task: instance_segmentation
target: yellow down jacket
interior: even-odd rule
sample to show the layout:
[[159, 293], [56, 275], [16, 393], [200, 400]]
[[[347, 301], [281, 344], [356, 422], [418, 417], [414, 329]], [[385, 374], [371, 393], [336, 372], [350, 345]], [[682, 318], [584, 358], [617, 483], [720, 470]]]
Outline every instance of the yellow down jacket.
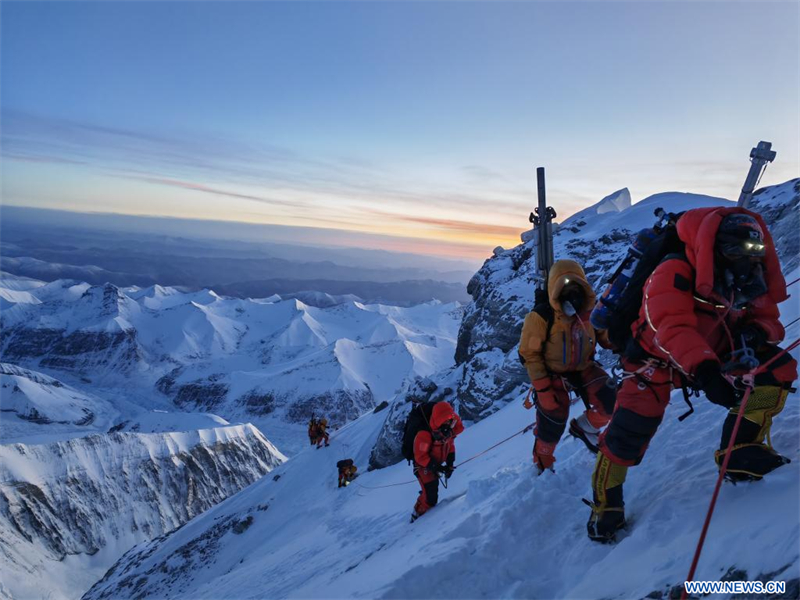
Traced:
[[[595, 304], [596, 296], [590, 285], [582, 268], [577, 262], [570, 260], [558, 260], [551, 268], [548, 279], [548, 292], [549, 302], [554, 312], [554, 318], [548, 339], [547, 334], [548, 325], [546, 320], [536, 312], [532, 311], [526, 316], [522, 330], [519, 348], [519, 352], [532, 382], [545, 378], [551, 373], [561, 373], [584, 370], [592, 363], [596, 346], [596, 334], [588, 318]], [[564, 286], [571, 281], [578, 281], [585, 291], [586, 301], [578, 310], [578, 314], [571, 317], [564, 313], [558, 298]]]

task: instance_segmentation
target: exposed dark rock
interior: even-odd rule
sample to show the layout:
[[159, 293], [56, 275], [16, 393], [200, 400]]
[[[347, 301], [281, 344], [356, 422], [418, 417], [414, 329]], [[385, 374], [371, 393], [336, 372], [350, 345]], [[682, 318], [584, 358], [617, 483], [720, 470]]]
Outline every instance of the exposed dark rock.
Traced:
[[238, 399], [237, 403], [243, 406], [248, 413], [253, 415], [262, 416], [272, 413], [279, 405], [273, 393], [260, 393], [256, 391], [252, 391]]
[[324, 415], [327, 419], [330, 427], [337, 428], [371, 410], [375, 407], [375, 400], [369, 388], [362, 390], [336, 390], [322, 394], [305, 398], [292, 404], [286, 412], [286, 417], [289, 422], [300, 423], [309, 421], [311, 417]]
[[229, 389], [227, 385], [222, 383], [217, 383], [207, 380], [202, 380], [182, 385], [178, 389], [173, 400], [177, 407], [182, 408], [189, 406], [203, 410], [212, 410], [224, 401], [227, 395]]
[[252, 524], [254, 520], [253, 515], [248, 515], [245, 519], [235, 522], [232, 528], [232, 533], [239, 535], [245, 532]]

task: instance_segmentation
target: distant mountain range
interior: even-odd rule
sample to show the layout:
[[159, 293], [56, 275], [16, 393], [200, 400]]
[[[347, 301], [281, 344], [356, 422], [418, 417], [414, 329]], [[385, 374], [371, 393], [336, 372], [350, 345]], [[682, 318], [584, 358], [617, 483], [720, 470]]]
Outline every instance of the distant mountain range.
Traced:
[[[225, 294], [244, 298], [314, 291], [337, 295], [352, 294], [365, 301], [407, 305], [438, 299], [444, 302], [468, 300], [465, 285], [474, 269], [474, 261], [446, 259], [384, 251], [271, 242], [242, 241], [182, 236], [178, 225], [194, 222], [163, 219], [168, 224], [172, 223], [174, 233], [167, 235], [149, 230], [166, 225], [158, 220], [112, 215], [82, 215], [87, 223], [82, 223], [80, 213], [3, 206], [0, 210], [0, 269], [9, 273], [43, 280], [74, 279], [98, 285], [109, 282], [119, 286], [170, 285], [194, 290], [209, 288]], [[125, 230], [126, 225], [148, 227], [143, 231]], [[225, 230], [227, 226], [220, 223], [219, 230]], [[105, 223], [110, 229], [99, 229]]]
[[[56, 402], [43, 393], [10, 395], [0, 429], [6, 441], [49, 431], [93, 432], [111, 427], [128, 431], [141, 421], [141, 410], [159, 409], [215, 413], [229, 420], [254, 422], [285, 451], [292, 453], [303, 443], [304, 423], [314, 414], [327, 416], [332, 426], [339, 426], [390, 399], [415, 377], [429, 375], [452, 363], [462, 305], [435, 301], [408, 307], [366, 304], [351, 298], [312, 293], [300, 295], [322, 306], [313, 306], [295, 298], [240, 299], [221, 296], [210, 290], [188, 292], [161, 286], [120, 288], [110, 283], [97, 286], [74, 280], [39, 281], [7, 275], [0, 279], [0, 355], [10, 373], [15, 366], [47, 374], [35, 377], [41, 390], [58, 389], [61, 401]], [[54, 389], [53, 376], [63, 387]]]

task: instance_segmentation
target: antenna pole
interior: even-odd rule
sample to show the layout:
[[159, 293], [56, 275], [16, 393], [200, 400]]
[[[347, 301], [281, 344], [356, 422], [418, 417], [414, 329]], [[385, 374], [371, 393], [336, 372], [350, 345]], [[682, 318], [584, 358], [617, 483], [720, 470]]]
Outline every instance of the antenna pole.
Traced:
[[536, 251], [537, 269], [540, 274], [539, 289], [546, 289], [549, 272], [554, 260], [554, 256], [552, 232], [552, 221], [556, 216], [556, 212], [552, 207], [548, 207], [546, 202], [545, 171], [544, 167], [537, 167], [538, 205], [534, 213], [530, 214], [529, 221], [534, 224], [534, 230], [536, 234]]
[[757, 146], [752, 149], [750, 155], [751, 165], [740, 195], [737, 206], [745, 208], [748, 206], [756, 186], [762, 175], [767, 165], [774, 160], [776, 156], [776, 152], [771, 150], [772, 145], [770, 142], [760, 141]]

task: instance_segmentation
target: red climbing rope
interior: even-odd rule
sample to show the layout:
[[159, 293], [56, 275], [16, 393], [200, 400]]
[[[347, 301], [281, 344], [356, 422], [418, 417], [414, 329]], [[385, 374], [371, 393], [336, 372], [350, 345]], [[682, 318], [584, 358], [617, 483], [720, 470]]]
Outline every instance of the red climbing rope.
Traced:
[[[521, 430], [495, 444], [473, 456], [455, 465], [455, 468], [459, 467], [487, 453], [497, 447], [507, 442], [517, 436], [525, 433], [533, 429], [534, 424], [530, 424]], [[355, 484], [363, 488], [373, 490], [386, 488], [417, 483], [416, 479], [379, 486], [366, 486], [359, 483]]]
[[800, 337], [791, 344], [778, 353], [769, 360], [754, 370], [751, 374], [754, 376], [765, 371], [768, 366], [770, 365], [783, 355], [800, 346]]
[[[741, 402], [737, 416], [719, 473], [711, 499], [709, 507], [686, 581], [692, 581], [696, 570], [719, 493], [728, 465], [732, 450], [746, 406], [752, 390], [752, 385], [748, 385]], [[767, 367], [784, 354], [799, 346], [800, 342], [799, 338], [762, 365], [750, 371], [747, 375], [751, 382], [753, 377], [764, 371]], [[681, 596], [681, 600], [686, 600], [687, 592], [684, 586]]]
[[[714, 510], [724, 476], [726, 472], [734, 442], [736, 438], [745, 407], [749, 399], [752, 388], [748, 387], [742, 400], [737, 416], [720, 470], [700, 536], [686, 581], [693, 581], [695, 572]], [[686, 600], [687, 596], [685, 585], [681, 595], [681, 600]]]

